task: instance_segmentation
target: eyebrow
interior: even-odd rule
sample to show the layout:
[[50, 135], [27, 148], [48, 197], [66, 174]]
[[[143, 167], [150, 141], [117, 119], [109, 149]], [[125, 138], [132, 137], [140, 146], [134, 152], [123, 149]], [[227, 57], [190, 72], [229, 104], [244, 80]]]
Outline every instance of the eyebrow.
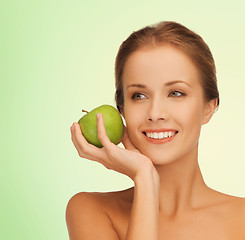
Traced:
[[[175, 81], [170, 81], [164, 84], [164, 86], [169, 86], [180, 83], [188, 85], [190, 87], [191, 87], [190, 84], [189, 84], [186, 82], [179, 80], [173, 80]], [[142, 84], [132, 84], [128, 86], [127, 89], [130, 87], [147, 88], [146, 87], [146, 86]]]

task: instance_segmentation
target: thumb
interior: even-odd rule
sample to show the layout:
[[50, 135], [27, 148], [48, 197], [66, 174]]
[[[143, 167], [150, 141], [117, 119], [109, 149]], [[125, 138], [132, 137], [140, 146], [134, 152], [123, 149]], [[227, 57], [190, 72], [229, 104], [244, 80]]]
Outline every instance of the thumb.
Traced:
[[97, 124], [98, 134], [98, 138], [103, 146], [104, 147], [110, 146], [108, 145], [111, 144], [111, 142], [107, 135], [104, 124], [104, 121], [102, 113], [98, 113], [97, 116]]

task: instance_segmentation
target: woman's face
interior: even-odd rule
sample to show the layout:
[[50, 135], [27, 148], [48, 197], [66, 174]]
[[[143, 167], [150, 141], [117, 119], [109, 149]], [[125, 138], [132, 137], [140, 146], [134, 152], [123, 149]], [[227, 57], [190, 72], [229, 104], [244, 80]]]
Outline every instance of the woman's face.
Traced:
[[129, 137], [137, 149], [152, 160], [154, 164], [161, 164], [168, 163], [195, 153], [197, 149], [201, 126], [209, 121], [215, 109], [214, 100], [208, 103], [204, 100], [204, 96], [197, 69], [188, 56], [178, 49], [169, 45], [164, 45], [157, 47], [150, 47], [138, 50], [129, 57], [124, 67], [123, 78], [124, 107], [122, 111], [124, 117], [126, 121]]

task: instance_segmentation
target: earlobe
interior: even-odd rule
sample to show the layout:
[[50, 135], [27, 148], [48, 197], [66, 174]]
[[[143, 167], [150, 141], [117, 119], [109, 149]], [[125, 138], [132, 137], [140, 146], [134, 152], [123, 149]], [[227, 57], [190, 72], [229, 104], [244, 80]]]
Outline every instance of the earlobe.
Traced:
[[123, 117], [124, 118], [125, 118], [124, 111], [124, 109], [123, 108], [118, 106], [118, 109], [120, 113]]
[[213, 99], [206, 103], [205, 109], [204, 120], [203, 118], [203, 123], [202, 123], [203, 125], [209, 122], [213, 114], [214, 113], [217, 106], [217, 99], [215, 99], [217, 98]]
[[121, 111], [121, 114], [125, 120], [125, 116], [124, 111]]
[[118, 105], [117, 104], [117, 109], [122, 116], [124, 117], [124, 112], [123, 108]]
[[121, 107], [119, 111], [122, 116], [123, 122], [125, 126], [127, 126], [126, 122], [125, 117], [124, 109], [122, 108]]

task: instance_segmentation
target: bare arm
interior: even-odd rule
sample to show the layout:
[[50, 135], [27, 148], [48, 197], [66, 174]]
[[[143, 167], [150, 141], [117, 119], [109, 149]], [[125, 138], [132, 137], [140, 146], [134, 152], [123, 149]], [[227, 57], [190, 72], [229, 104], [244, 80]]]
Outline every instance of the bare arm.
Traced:
[[[124, 137], [123, 142], [125, 149], [123, 149], [110, 142], [106, 134], [103, 122], [103, 117], [99, 117], [97, 124], [98, 128], [98, 137], [103, 145], [102, 149], [97, 148], [86, 141], [82, 135], [79, 125], [75, 122], [71, 130], [72, 134], [72, 140], [80, 156], [91, 160], [99, 162], [109, 169], [111, 169], [126, 175], [134, 181], [135, 187], [134, 199], [126, 239], [129, 240], [143, 240], [145, 239], [158, 240], [159, 197], [159, 179], [158, 174], [150, 159], [140, 153], [133, 145], [126, 134]], [[85, 205], [81, 211], [91, 211], [97, 220], [98, 224], [103, 220], [103, 227], [93, 226], [90, 218], [85, 218], [86, 214], [81, 214], [77, 217], [73, 217], [73, 214], [77, 215], [77, 212], [72, 210], [72, 207], [68, 208], [68, 220], [70, 227], [68, 227], [71, 236], [73, 236], [73, 231], [77, 231], [77, 238], [71, 238], [71, 240], [84, 239], [98, 239], [96, 236], [103, 234], [103, 236], [108, 236], [104, 239], [118, 239], [117, 235], [105, 213], [101, 214], [101, 210], [95, 208], [90, 201], [86, 201], [89, 207]], [[75, 226], [79, 222], [84, 222], [93, 230], [85, 232], [85, 230], [81, 232], [76, 228], [72, 227], [73, 223]], [[96, 218], [98, 214], [100, 218]], [[71, 221], [70, 219], [77, 219]]]
[[159, 216], [159, 181], [158, 176], [155, 172], [155, 169], [149, 166], [136, 177], [135, 182], [134, 200], [129, 223], [127, 235], [127, 240], [134, 240], [138, 239], [145, 240], [158, 240]]

